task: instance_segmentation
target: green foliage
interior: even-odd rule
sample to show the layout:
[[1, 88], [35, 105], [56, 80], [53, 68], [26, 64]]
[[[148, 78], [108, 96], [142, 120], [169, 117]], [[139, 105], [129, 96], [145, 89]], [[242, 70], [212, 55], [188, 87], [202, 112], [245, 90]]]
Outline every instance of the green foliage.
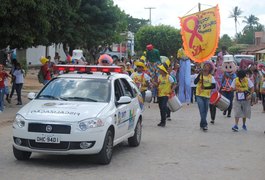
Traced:
[[231, 39], [229, 35], [225, 34], [220, 38], [218, 45], [218, 51], [220, 51], [222, 46], [226, 46], [228, 48], [233, 45], [232, 39]]
[[254, 30], [252, 29], [248, 29], [250, 30], [246, 30], [244, 33], [244, 34], [239, 33], [237, 37], [237, 43], [244, 44], [254, 44]]
[[231, 54], [240, 54], [240, 52], [242, 49], [242, 47], [238, 46], [232, 46], [228, 48], [228, 52]]
[[159, 50], [160, 51], [160, 55], [171, 56], [176, 56], [176, 52], [181, 46], [182, 41], [181, 39], [180, 30], [174, 28], [174, 27], [162, 25], [158, 25], [160, 26], [145, 26], [139, 29], [139, 30], [136, 34], [136, 50], [139, 50], [143, 51], [146, 49], [146, 45], [149, 44], [153, 44], [155, 48]]
[[13, 47], [20, 48], [24, 48], [48, 42], [46, 36], [50, 28], [49, 20], [47, 17], [48, 12], [46, 7], [48, 3], [47, 1], [37, 0], [2, 0], [0, 4], [0, 19], [1, 23], [0, 34], [0, 48], [6, 48], [9, 44], [12, 49]]
[[134, 33], [135, 33], [142, 27], [148, 25], [149, 21], [149, 20], [135, 18], [131, 17], [133, 16], [127, 15], [128, 29], [128, 31], [130, 31]]
[[112, 0], [51, 0], [47, 1], [39, 0], [2, 0], [0, 4], [0, 19], [1, 23], [0, 34], [0, 48], [6, 48], [9, 44], [11, 48], [26, 48], [39, 45], [48, 45], [54, 43], [62, 43], [70, 45], [72, 47], [78, 47], [89, 48], [96, 45], [121, 41], [120, 33], [125, 31], [127, 28], [127, 15], [116, 6], [115, 7]]

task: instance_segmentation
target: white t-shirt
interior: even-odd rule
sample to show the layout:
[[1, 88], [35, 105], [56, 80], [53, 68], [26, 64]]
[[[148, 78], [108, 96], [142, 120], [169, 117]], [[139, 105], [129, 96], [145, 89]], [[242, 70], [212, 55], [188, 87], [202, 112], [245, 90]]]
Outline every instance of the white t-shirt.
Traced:
[[24, 77], [23, 70], [19, 69], [21, 70], [15, 70], [13, 73], [13, 74], [16, 78], [15, 83], [17, 84], [24, 83]]
[[198, 75], [199, 74], [192, 74], [191, 77], [191, 87], [196, 87], [198, 85], [196, 84], [195, 86], [194, 81]]
[[[248, 78], [248, 87], [250, 88], [254, 87], [254, 85], [252, 81]], [[232, 82], [231, 86], [234, 90], [235, 88], [235, 83], [236, 79], [235, 78]]]

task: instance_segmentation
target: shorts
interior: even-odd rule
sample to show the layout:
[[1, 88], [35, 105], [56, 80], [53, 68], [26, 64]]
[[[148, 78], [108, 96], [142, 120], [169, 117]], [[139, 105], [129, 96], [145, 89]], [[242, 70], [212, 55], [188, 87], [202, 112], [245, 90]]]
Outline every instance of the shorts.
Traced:
[[236, 99], [234, 102], [234, 110], [235, 118], [246, 118], [250, 119], [251, 117], [251, 102], [247, 100], [242, 101], [238, 101]]

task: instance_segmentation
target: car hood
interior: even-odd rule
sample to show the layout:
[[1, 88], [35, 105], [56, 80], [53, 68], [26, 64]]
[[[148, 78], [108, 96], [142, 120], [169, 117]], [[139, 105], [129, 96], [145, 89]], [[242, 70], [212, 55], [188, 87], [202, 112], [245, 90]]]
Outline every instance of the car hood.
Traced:
[[85, 119], [90, 118], [96, 117], [108, 104], [109, 103], [93, 102], [76, 102], [78, 101], [73, 102], [59, 101], [54, 101], [32, 100], [20, 110], [19, 110], [18, 114], [22, 115], [25, 118], [29, 120], [41, 120], [62, 121], [77, 121]]

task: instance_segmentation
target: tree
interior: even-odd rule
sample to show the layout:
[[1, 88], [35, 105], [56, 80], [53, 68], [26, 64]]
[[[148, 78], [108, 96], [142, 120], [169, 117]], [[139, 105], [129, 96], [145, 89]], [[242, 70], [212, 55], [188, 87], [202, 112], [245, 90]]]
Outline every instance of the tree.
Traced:
[[120, 33], [126, 30], [126, 14], [117, 7], [113, 5], [113, 0], [82, 0], [80, 6], [78, 10], [78, 18], [75, 18], [74, 26], [75, 32], [79, 35], [74, 39], [68, 42], [73, 47], [81, 47], [90, 48], [97, 45], [102, 44], [107, 44], [118, 41], [121, 41], [120, 37]]
[[24, 48], [49, 42], [46, 37], [48, 33], [50, 28], [50, 24], [47, 15], [48, 14], [47, 7], [48, 2], [39, 0], [2, 0], [0, 4], [0, 19], [1, 23], [0, 34], [0, 48], [6, 48], [9, 44], [11, 48]]
[[244, 23], [246, 23], [246, 25], [243, 29], [243, 30], [242, 34], [238, 35], [238, 41], [239, 43], [248, 44], [254, 44], [254, 36], [256, 31], [260, 31], [264, 30], [264, 26], [259, 23], [259, 18], [251, 14], [251, 15], [247, 17], [245, 15], [243, 22]]
[[49, 41], [48, 45], [52, 43], [58, 44], [61, 43], [67, 44], [70, 41], [75, 41], [79, 37], [77, 32], [75, 30], [75, 23], [79, 16], [78, 15], [78, 10], [80, 6], [81, 2], [81, 0], [49, 0], [48, 7], [48, 12], [47, 16], [49, 17], [49, 21], [51, 25], [51, 27], [47, 37]]
[[126, 20], [127, 18], [128, 27], [128, 31], [130, 31], [134, 33], [135, 33], [143, 26], [145, 26], [149, 24], [149, 20], [134, 18], [132, 16], [128, 15], [127, 16]]
[[228, 48], [233, 45], [232, 39], [231, 39], [229, 35], [225, 34], [220, 38], [218, 46], [220, 51], [222, 46], [226, 46]]
[[254, 27], [258, 25], [259, 24], [258, 20], [259, 22], [259, 18], [251, 14], [251, 15], [247, 17], [246, 15], [244, 18], [243, 23], [246, 23], [246, 25], [243, 29], [243, 31], [252, 30], [254, 30]]
[[232, 11], [231, 10], [229, 18], [234, 18], [235, 26], [235, 30], [237, 35], [237, 28], [238, 18], [242, 17], [240, 15], [244, 12], [242, 10], [238, 8], [238, 6], [237, 6], [235, 7], [234, 7]]
[[172, 56], [176, 55], [176, 51], [181, 47], [182, 40], [181, 39], [180, 30], [174, 28], [174, 27], [162, 25], [158, 25], [160, 26], [145, 26], [139, 29], [139, 30], [136, 34], [136, 49], [145, 51], [147, 43], [148, 44], [153, 44], [155, 48], [159, 50], [161, 55], [169, 56], [174, 55]]

